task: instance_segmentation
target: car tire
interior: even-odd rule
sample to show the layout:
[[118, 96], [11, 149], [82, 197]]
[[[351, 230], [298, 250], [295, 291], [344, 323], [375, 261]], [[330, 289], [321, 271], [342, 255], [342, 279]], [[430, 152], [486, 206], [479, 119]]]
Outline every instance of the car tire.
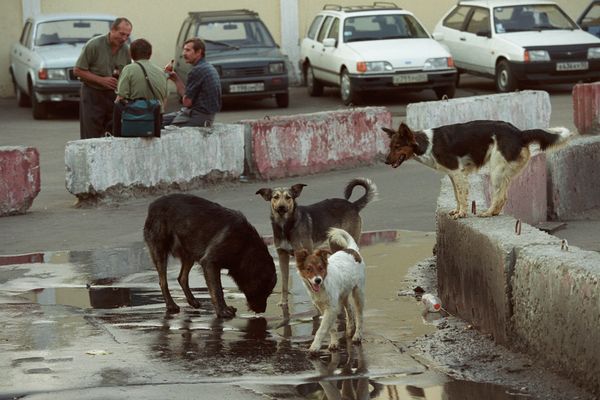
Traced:
[[353, 87], [350, 78], [348, 71], [345, 69], [343, 69], [340, 78], [340, 96], [342, 101], [344, 105], [358, 105], [361, 100], [359, 95]]
[[497, 91], [502, 93], [515, 91], [518, 87], [518, 83], [516, 80], [507, 60], [501, 60], [496, 67], [496, 71], [495, 82]]
[[20, 88], [17, 84], [17, 83], [13, 81], [16, 99], [17, 99], [17, 105], [20, 107], [27, 107], [31, 106], [31, 100], [29, 96], [22, 90]]
[[287, 108], [289, 105], [289, 93], [284, 93], [280, 94], [276, 94], [275, 97], [276, 103], [278, 108]]
[[48, 102], [42, 102], [38, 101], [38, 100], [30, 85], [31, 101], [33, 118], [37, 120], [48, 119]]
[[321, 82], [317, 80], [314, 76], [314, 72], [312, 67], [309, 63], [305, 70], [305, 79], [308, 91], [309, 96], [313, 97], [317, 97], [323, 95], [323, 86]]
[[439, 100], [443, 100], [444, 96], [449, 99], [454, 98], [456, 89], [455, 85], [450, 85], [446, 86], [440, 87], [435, 87], [434, 90], [436, 95]]

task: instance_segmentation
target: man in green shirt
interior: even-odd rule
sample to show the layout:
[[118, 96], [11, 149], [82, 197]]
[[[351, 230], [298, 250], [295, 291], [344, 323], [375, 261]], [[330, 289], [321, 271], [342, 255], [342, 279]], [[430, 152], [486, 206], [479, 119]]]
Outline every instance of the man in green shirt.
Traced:
[[114, 21], [109, 32], [105, 35], [98, 36], [89, 40], [84, 47], [74, 69], [74, 74], [82, 81], [80, 107], [80, 139], [103, 137], [112, 124], [113, 110], [119, 73], [131, 62], [127, 42], [132, 30], [132, 23], [126, 18], [120, 17]]
[[[163, 69], [155, 65], [149, 61], [152, 54], [152, 46], [146, 39], [137, 39], [131, 43], [130, 47], [131, 57], [135, 62], [126, 66], [123, 70], [119, 78], [117, 89], [117, 97], [116, 101], [124, 100], [147, 99], [157, 99], [161, 104], [163, 113], [165, 105], [168, 91], [167, 86], [168, 79]], [[143, 69], [147, 72], [148, 81], [146, 81]], [[152, 86], [152, 89], [148, 86]]]

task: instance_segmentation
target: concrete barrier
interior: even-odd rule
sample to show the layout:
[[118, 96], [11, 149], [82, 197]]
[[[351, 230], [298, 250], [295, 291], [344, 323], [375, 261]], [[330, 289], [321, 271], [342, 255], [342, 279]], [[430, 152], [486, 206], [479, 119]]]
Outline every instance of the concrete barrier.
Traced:
[[576, 138], [569, 145], [557, 152], [548, 154], [548, 199], [549, 215], [554, 219], [563, 220], [580, 218], [586, 212], [600, 207], [600, 136]]
[[242, 125], [216, 124], [211, 128], [174, 128], [163, 130], [162, 138], [107, 138], [80, 140], [68, 142], [65, 149], [66, 181], [67, 190], [84, 202], [93, 202], [106, 199], [122, 199], [150, 193], [154, 194], [176, 190], [187, 190], [199, 187], [206, 183], [219, 180], [236, 179], [243, 173], [244, 163], [244, 129]]
[[574, 124], [577, 128], [580, 134], [600, 134], [600, 83], [587, 83], [585, 84], [576, 84], [573, 88], [572, 94], [573, 104], [573, 118]]
[[31, 206], [40, 189], [40, 177], [39, 154], [38, 150], [34, 148], [17, 146], [15, 147], [4, 146], [0, 148], [0, 216], [5, 216], [19, 214], [24, 214]]
[[309, 174], [370, 164], [387, 152], [388, 137], [380, 128], [391, 126], [391, 114], [385, 107], [366, 107], [338, 111], [278, 117], [260, 120], [249, 120], [241, 121], [246, 127], [246, 156], [249, 169], [248, 173], [260, 179], [270, 179]]

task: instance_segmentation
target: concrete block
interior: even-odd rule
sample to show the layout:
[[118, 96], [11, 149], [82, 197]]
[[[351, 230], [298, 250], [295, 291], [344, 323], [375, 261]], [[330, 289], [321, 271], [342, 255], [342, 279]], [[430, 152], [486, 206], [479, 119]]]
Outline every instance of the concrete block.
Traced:
[[391, 126], [391, 114], [385, 107], [367, 107], [329, 112], [323, 112], [290, 116], [274, 117], [269, 119], [240, 121], [246, 126], [246, 156], [248, 163], [249, 173], [261, 179], [270, 179], [316, 173], [332, 170], [370, 164], [386, 154], [389, 138], [380, 128]]
[[571, 247], [568, 251], [561, 251], [560, 245], [526, 247], [519, 251], [512, 280], [513, 294], [513, 325], [516, 337], [515, 344], [519, 344], [521, 349], [536, 355], [565, 373], [569, 378], [595, 393], [600, 393], [600, 292], [600, 254]]
[[556, 152], [547, 155], [548, 180], [548, 200], [549, 214], [553, 219], [564, 220], [580, 218], [587, 212], [600, 207], [600, 137], [593, 136], [591, 137], [583, 137], [572, 140], [569, 145]]
[[600, 134], [600, 83], [596, 82], [594, 83], [576, 84], [573, 88], [572, 94], [573, 104], [573, 118], [574, 124], [577, 128], [580, 134]]
[[[474, 325], [480, 331], [491, 334], [498, 343], [509, 344], [511, 335], [511, 287], [510, 280], [513, 273], [516, 257], [515, 249], [536, 244], [553, 244], [559, 247], [560, 241], [556, 238], [526, 224], [522, 224], [520, 235], [515, 232], [516, 220], [509, 216], [501, 216], [490, 218], [480, 218], [470, 215], [465, 219], [453, 220], [447, 213], [456, 206], [451, 184], [448, 178], [444, 178], [436, 212], [438, 294], [449, 311]], [[471, 198], [475, 200], [479, 211], [481, 205], [485, 204], [484, 187], [485, 183], [481, 175], [473, 175], [470, 180], [471, 184]]]
[[526, 90], [518, 92], [461, 98], [447, 100], [415, 103], [408, 104], [406, 114], [406, 124], [414, 130], [427, 129], [449, 124], [466, 122], [474, 120], [500, 120], [509, 122], [521, 129], [544, 128], [549, 127], [551, 112], [551, 105], [549, 95], [546, 91]]
[[5, 216], [19, 214], [24, 214], [31, 206], [40, 189], [40, 174], [39, 153], [37, 149], [31, 147], [11, 146], [2, 146], [0, 149], [0, 216]]
[[80, 140], [68, 142], [65, 149], [66, 181], [67, 190], [83, 201], [94, 201], [107, 198], [114, 199], [133, 197], [149, 193], [155, 194], [175, 190], [187, 190], [199, 187], [208, 182], [239, 178], [243, 172], [244, 158], [244, 129], [242, 125], [226, 124], [216, 124], [211, 128], [172, 128], [164, 130], [161, 138], [107, 138]]

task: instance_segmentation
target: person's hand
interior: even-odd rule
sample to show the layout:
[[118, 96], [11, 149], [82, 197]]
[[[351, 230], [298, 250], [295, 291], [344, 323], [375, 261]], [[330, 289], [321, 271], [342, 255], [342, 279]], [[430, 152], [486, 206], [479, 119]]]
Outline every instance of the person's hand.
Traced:
[[104, 87], [108, 89], [116, 90], [118, 81], [117, 79], [111, 76], [107, 77], [101, 77], [100, 80], [100, 84]]

